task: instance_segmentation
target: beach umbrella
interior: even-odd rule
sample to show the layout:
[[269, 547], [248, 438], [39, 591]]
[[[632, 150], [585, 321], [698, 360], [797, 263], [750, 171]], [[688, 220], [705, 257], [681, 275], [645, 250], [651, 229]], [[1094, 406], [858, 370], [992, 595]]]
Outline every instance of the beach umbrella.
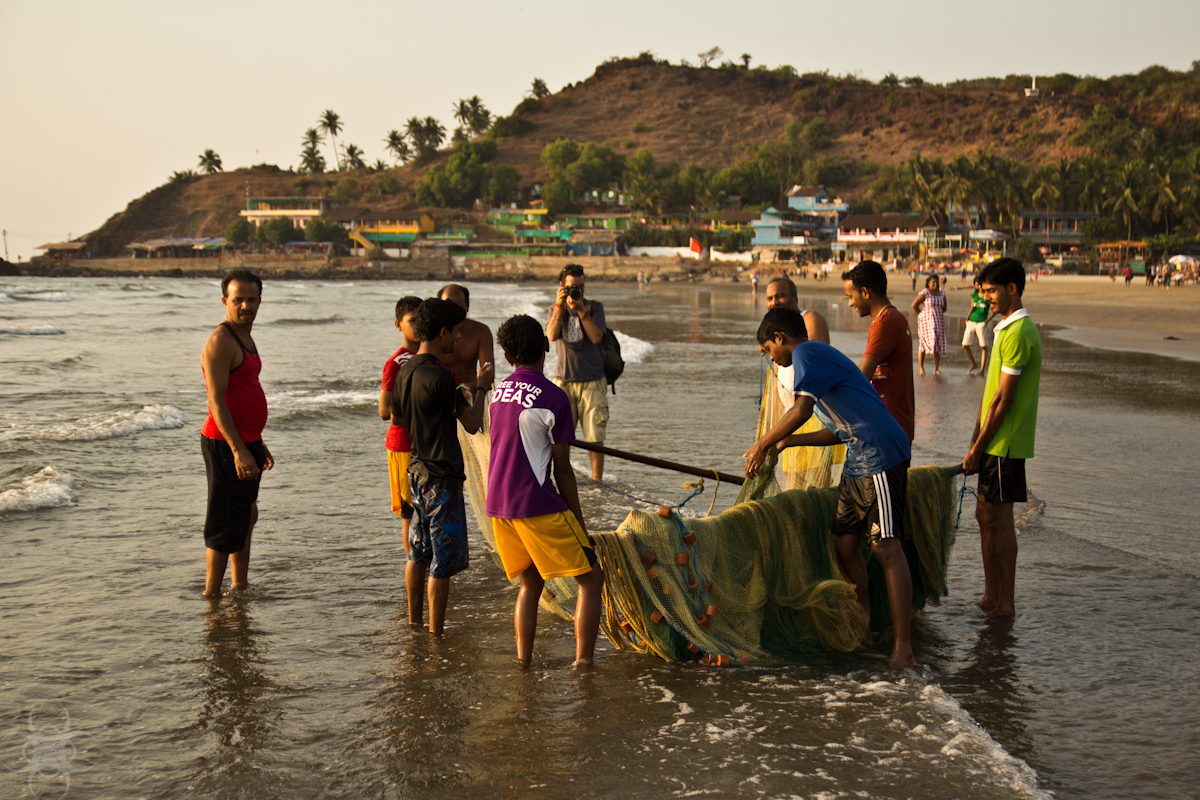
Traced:
[[1194, 256], [1185, 255], [1179, 254], [1171, 257], [1168, 261], [1173, 264], [1192, 264], [1198, 261]]

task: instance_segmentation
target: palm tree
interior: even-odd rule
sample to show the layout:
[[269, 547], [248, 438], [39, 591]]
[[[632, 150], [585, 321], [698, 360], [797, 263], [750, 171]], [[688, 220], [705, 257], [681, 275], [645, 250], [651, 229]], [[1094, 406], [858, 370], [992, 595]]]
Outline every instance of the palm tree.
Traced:
[[748, 69], [751, 61], [753, 57], [748, 53], [744, 53], [739, 57], [743, 64], [743, 69]]
[[491, 124], [491, 113], [482, 103], [477, 95], [467, 100], [469, 113], [465, 125], [473, 134], [480, 135], [486, 132]]
[[330, 136], [336, 162], [339, 172], [342, 167], [342, 163], [338, 153], [338, 149], [336, 143], [336, 135], [342, 130], [342, 126], [339, 115], [332, 110], [326, 110], [321, 116], [318, 121], [318, 128]]
[[446, 133], [445, 127], [435, 118], [431, 116], [427, 116], [423, 122], [422, 127], [423, 135], [426, 146], [435, 153], [445, 139]]
[[1081, 208], [1098, 214], [1105, 205], [1107, 200], [1109, 184], [1107, 171], [1103, 162], [1093, 154], [1080, 159], [1075, 163], [1078, 169], [1077, 194], [1078, 202]]
[[938, 198], [944, 203], [952, 203], [964, 213], [970, 230], [974, 230], [972, 218], [969, 209], [970, 204], [974, 202], [978, 193], [978, 189], [975, 179], [973, 165], [965, 155], [959, 155], [945, 169], [942, 177], [935, 182], [932, 187]]
[[1077, 199], [1077, 187], [1079, 171], [1068, 158], [1062, 157], [1059, 162], [1051, 168], [1051, 175], [1059, 194], [1058, 199], [1060, 214], [1060, 230], [1065, 232], [1065, 214], [1068, 207], [1076, 205]]
[[215, 174], [216, 172], [223, 171], [222, 162], [220, 156], [211, 149], [206, 149], [199, 157], [199, 162], [198, 166], [207, 174]]
[[1031, 177], [1029, 186], [1031, 201], [1035, 206], [1043, 206], [1047, 214], [1046, 221], [1046, 245], [1049, 246], [1050, 216], [1054, 203], [1060, 198], [1061, 194], [1055, 179], [1054, 166], [1048, 166], [1035, 171]]
[[466, 128], [469, 124], [472, 112], [469, 101], [465, 99], [461, 99], [453, 105], [453, 116], [459, 122], [461, 127]]
[[346, 167], [350, 169], [360, 170], [366, 168], [366, 164], [362, 156], [364, 155], [363, 151], [354, 144], [349, 144], [345, 147]]
[[993, 166], [992, 179], [994, 183], [993, 196], [997, 209], [1001, 215], [1002, 225], [1006, 214], [1013, 237], [1017, 238], [1017, 222], [1019, 213], [1030, 202], [1026, 188], [1028, 177], [1026, 167], [1013, 159], [999, 159]]
[[321, 142], [321, 135], [316, 128], [310, 128], [306, 130], [301, 143], [308, 148], [308, 146], [315, 147]]
[[931, 163], [918, 154], [903, 166], [903, 178], [908, 184], [908, 188], [914, 205], [919, 212], [933, 217], [936, 222], [940, 221], [940, 217], [943, 210], [934, 190], [933, 186], [940, 176], [941, 168], [940, 162]]
[[1178, 204], [1176, 196], [1172, 189], [1171, 180], [1171, 164], [1165, 158], [1156, 158], [1147, 173], [1147, 195], [1142, 206], [1148, 206], [1153, 221], [1157, 223], [1161, 219], [1165, 220], [1166, 228], [1166, 235], [1170, 236], [1170, 214]]
[[371, 171], [376, 172], [380, 172], [384, 171], [388, 169], [388, 165], [382, 158], [378, 158], [374, 164], [370, 166]]
[[398, 130], [394, 129], [387, 133], [385, 140], [385, 148], [391, 152], [397, 159], [401, 163], [407, 163], [411, 156], [411, 151], [405, 138]]
[[326, 163], [324, 158], [319, 151], [316, 144], [309, 143], [304, 146], [301, 155], [300, 172], [304, 174], [319, 174], [325, 171]]
[[[1140, 207], [1137, 200], [1141, 183], [1141, 167], [1140, 162], [1126, 162], [1116, 176], [1113, 195], [1106, 205], [1112, 214], [1119, 215], [1127, 222], [1127, 243], [1132, 237], [1131, 233], [1132, 221], [1140, 214]], [[1121, 261], [1124, 262], [1124, 248], [1122, 248]]]
[[551, 93], [545, 81], [540, 78], [535, 78], [532, 83], [531, 88], [531, 93], [533, 97], [539, 100], [549, 96]]

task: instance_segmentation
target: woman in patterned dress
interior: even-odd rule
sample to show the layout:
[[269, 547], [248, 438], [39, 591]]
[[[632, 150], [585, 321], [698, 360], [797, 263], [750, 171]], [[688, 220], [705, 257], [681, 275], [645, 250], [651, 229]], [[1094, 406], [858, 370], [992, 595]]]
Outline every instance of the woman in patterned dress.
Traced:
[[944, 314], [946, 309], [946, 296], [940, 288], [940, 281], [936, 275], [932, 275], [927, 278], [924, 289], [915, 299], [912, 304], [913, 310], [918, 311], [919, 357], [919, 375], [925, 376], [925, 356], [927, 352], [933, 354], [934, 374], [940, 375], [940, 357], [946, 350]]

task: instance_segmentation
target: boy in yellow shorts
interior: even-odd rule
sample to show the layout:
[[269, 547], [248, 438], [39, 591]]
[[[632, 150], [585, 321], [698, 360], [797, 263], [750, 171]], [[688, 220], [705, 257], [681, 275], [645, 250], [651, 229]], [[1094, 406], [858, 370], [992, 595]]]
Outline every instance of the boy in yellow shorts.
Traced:
[[492, 518], [496, 544], [508, 578], [519, 577], [520, 586], [514, 618], [519, 665], [528, 666], [532, 657], [539, 600], [546, 578], [574, 577], [579, 589], [575, 612], [576, 666], [591, 665], [598, 632], [603, 575], [583, 524], [574, 474], [569, 459], [570, 440], [574, 438], [574, 422], [567, 394], [542, 374], [549, 343], [539, 323], [527, 315], [517, 315], [504, 322], [496, 336], [514, 373], [496, 385], [490, 401], [491, 447], [485, 512]]
[[412, 443], [411, 438], [402, 424], [392, 416], [391, 404], [396, 376], [403, 365], [417, 353], [420, 347], [420, 342], [413, 325], [413, 316], [421, 301], [417, 296], [406, 296], [397, 301], [395, 308], [395, 327], [401, 334], [403, 342], [401, 347], [384, 363], [378, 408], [381, 419], [390, 423], [385, 441], [388, 459], [388, 467], [391, 492], [391, 506], [393, 513], [401, 516], [405, 553], [409, 553], [409, 535], [413, 513], [412, 498], [407, 473], [411, 455]]

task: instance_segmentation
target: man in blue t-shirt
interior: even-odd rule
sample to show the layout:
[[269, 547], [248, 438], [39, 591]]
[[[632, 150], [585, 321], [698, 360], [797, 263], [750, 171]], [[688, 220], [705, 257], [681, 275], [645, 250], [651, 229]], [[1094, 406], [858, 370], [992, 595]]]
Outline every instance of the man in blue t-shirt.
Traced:
[[[884, 572], [894, 630], [894, 646], [888, 664], [897, 669], [915, 666], [910, 637], [912, 592], [911, 576], [901, 543], [905, 516], [907, 472], [911, 455], [909, 439], [859, 368], [831, 345], [808, 340], [804, 319], [796, 310], [779, 306], [767, 312], [758, 331], [759, 349], [781, 367], [795, 367], [794, 406], [746, 452], [746, 477], [755, 477], [769, 448], [783, 449], [794, 446], [825, 446], [844, 443], [847, 448], [832, 531], [841, 570], [855, 586], [858, 600], [869, 616], [866, 566], [860, 548], [864, 534]], [[792, 434], [814, 414], [827, 427], [824, 431]], [[861, 641], [866, 646], [873, 644], [868, 629]]]

